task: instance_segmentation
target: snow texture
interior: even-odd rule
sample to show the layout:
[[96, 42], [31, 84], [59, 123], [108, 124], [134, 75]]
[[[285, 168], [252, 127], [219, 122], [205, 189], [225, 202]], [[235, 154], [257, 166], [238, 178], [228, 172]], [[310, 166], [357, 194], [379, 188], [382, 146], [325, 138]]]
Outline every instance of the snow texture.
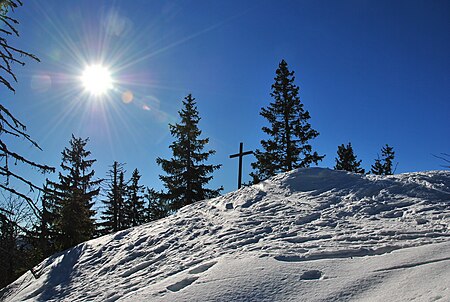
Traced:
[[435, 171], [386, 176], [364, 175], [319, 168], [308, 168], [278, 175], [255, 186], [247, 187], [217, 198], [196, 203], [167, 218], [92, 240], [50, 257], [34, 268], [37, 279], [29, 272], [1, 291], [0, 298], [6, 301], [350, 301], [450, 301], [450, 171]]

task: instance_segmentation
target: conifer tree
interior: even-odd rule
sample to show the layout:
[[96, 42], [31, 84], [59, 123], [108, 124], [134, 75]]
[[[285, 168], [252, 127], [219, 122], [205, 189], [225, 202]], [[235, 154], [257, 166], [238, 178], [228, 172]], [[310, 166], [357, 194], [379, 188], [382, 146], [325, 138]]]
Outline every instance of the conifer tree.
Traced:
[[383, 167], [382, 160], [380, 158], [376, 158], [378, 159], [375, 159], [375, 163], [371, 166], [371, 173], [377, 175], [383, 175]]
[[54, 243], [57, 238], [57, 232], [55, 229], [55, 223], [57, 219], [58, 215], [57, 210], [56, 199], [54, 195], [52, 194], [50, 189], [51, 183], [47, 178], [46, 182], [43, 188], [43, 194], [41, 198], [42, 208], [42, 213], [37, 232], [39, 237], [39, 247], [44, 257], [51, 255], [55, 250]]
[[352, 147], [351, 143], [348, 143], [347, 146], [342, 145], [338, 146], [337, 155], [339, 156], [334, 160], [336, 160], [336, 164], [334, 168], [336, 170], [342, 170], [357, 173], [365, 173], [364, 169], [360, 167], [361, 163], [361, 160], [357, 160]]
[[107, 174], [108, 177], [106, 186], [107, 188], [106, 199], [102, 201], [105, 205], [105, 209], [102, 213], [101, 219], [104, 221], [101, 224], [101, 233], [105, 234], [118, 231], [122, 229], [123, 220], [124, 212], [124, 202], [126, 198], [126, 184], [124, 181], [124, 173], [123, 164], [119, 163], [116, 160], [111, 167]]
[[320, 135], [317, 131], [313, 129], [309, 123], [310, 115], [301, 102], [298, 95], [299, 87], [294, 84], [295, 77], [294, 72], [289, 71], [286, 61], [282, 60], [276, 72], [275, 82], [272, 86], [271, 97], [275, 100], [269, 106], [261, 109], [260, 115], [264, 117], [269, 122], [269, 126], [265, 126], [261, 129], [271, 137], [266, 140], [261, 140], [262, 150], [256, 150], [254, 154], [257, 160], [251, 167], [257, 171], [251, 174], [254, 183], [268, 178], [278, 173], [293, 170], [291, 169], [309, 167], [312, 163], [316, 164], [325, 157], [313, 151], [309, 141]]
[[180, 123], [173, 124], [169, 124], [171, 134], [176, 140], [169, 146], [174, 156], [170, 159], [157, 158], [157, 162], [162, 168], [167, 175], [159, 175], [167, 191], [160, 196], [168, 203], [171, 210], [177, 210], [184, 206], [200, 200], [206, 199], [218, 196], [220, 192], [223, 188], [213, 189], [204, 188], [213, 177], [209, 175], [222, 166], [220, 165], [205, 164], [209, 157], [215, 153], [215, 150], [202, 151], [209, 142], [209, 138], [200, 139], [201, 131], [198, 127], [200, 119], [195, 100], [190, 93], [183, 102], [183, 108], [179, 113], [181, 119]]
[[127, 199], [125, 203], [125, 211], [124, 213], [126, 222], [125, 223], [128, 227], [135, 226], [143, 224], [146, 220], [146, 211], [144, 205], [144, 195], [143, 197], [144, 190], [144, 186], [139, 184], [141, 176], [136, 168], [133, 172], [127, 188]]
[[75, 138], [73, 134], [68, 147], [63, 150], [61, 168], [66, 174], [59, 172], [59, 182], [51, 182], [52, 192], [56, 199], [56, 211], [58, 215], [55, 226], [59, 234], [58, 242], [58, 246], [61, 250], [66, 249], [84, 241], [91, 239], [95, 230], [95, 223], [94, 219], [95, 211], [93, 210], [94, 198], [99, 194], [101, 179], [94, 180], [94, 171], [92, 166], [96, 160], [88, 159], [91, 152], [85, 149], [88, 139]]
[[147, 214], [147, 220], [148, 222], [160, 219], [168, 216], [169, 214], [169, 210], [167, 205], [164, 199], [160, 197], [163, 193], [157, 192], [153, 189], [149, 188], [147, 188], [147, 192], [145, 196], [148, 201]]
[[374, 165], [371, 166], [371, 173], [378, 175], [391, 175], [394, 173], [393, 168], [393, 161], [395, 157], [395, 152], [393, 151], [393, 147], [390, 147], [387, 143], [383, 148], [382, 146], [381, 155], [381, 160], [380, 158], [376, 159]]

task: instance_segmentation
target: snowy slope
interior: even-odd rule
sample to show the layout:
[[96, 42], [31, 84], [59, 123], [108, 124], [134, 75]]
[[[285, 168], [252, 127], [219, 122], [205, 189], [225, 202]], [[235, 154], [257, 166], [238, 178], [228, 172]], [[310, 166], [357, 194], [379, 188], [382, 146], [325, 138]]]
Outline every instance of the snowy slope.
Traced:
[[89, 241], [47, 259], [35, 268], [40, 278], [35, 279], [29, 271], [4, 290], [2, 299], [6, 301], [289, 301], [403, 301], [415, 298], [419, 301], [450, 301], [450, 171], [440, 171], [402, 174], [388, 177], [355, 174], [320, 168], [309, 168], [282, 174], [260, 184], [186, 207], [171, 217]]

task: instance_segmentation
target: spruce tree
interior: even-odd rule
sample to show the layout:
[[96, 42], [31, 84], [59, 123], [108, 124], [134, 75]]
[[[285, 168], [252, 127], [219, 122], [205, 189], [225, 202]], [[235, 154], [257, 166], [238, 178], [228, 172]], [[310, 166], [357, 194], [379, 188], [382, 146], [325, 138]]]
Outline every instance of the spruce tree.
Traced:
[[201, 131], [198, 127], [200, 119], [195, 100], [190, 93], [183, 102], [183, 108], [179, 113], [181, 119], [180, 123], [173, 124], [169, 124], [171, 134], [176, 140], [169, 146], [174, 156], [170, 159], [157, 158], [157, 162], [166, 174], [159, 177], [168, 191], [160, 195], [168, 204], [171, 210], [177, 210], [186, 205], [192, 204], [193, 202], [218, 196], [222, 188], [214, 189], [204, 188], [213, 177], [209, 175], [222, 166], [220, 165], [205, 164], [209, 157], [215, 153], [215, 150], [202, 151], [209, 142], [209, 138], [200, 139]]
[[124, 223], [130, 227], [139, 225], [143, 224], [146, 220], [146, 211], [144, 205], [144, 195], [143, 197], [144, 190], [144, 186], [139, 184], [141, 176], [136, 168], [132, 174], [131, 178], [127, 187], [127, 198], [125, 204], [125, 211], [124, 213], [126, 222]]
[[59, 182], [52, 182], [50, 183], [53, 188], [52, 193], [56, 199], [56, 211], [58, 215], [55, 226], [59, 234], [57, 242], [58, 246], [61, 250], [66, 249], [84, 241], [91, 239], [95, 230], [95, 223], [94, 218], [95, 212], [93, 209], [94, 199], [99, 193], [101, 180], [94, 180], [94, 171], [92, 166], [96, 160], [88, 158], [92, 152], [85, 149], [88, 139], [75, 138], [73, 134], [68, 147], [63, 150], [61, 167], [65, 174], [59, 172]]
[[122, 229], [122, 225], [124, 212], [124, 202], [126, 198], [126, 184], [124, 181], [124, 171], [123, 164], [119, 163], [116, 160], [111, 167], [107, 174], [108, 177], [107, 182], [107, 188], [106, 199], [102, 201], [105, 205], [105, 209], [102, 213], [101, 219], [104, 221], [101, 224], [101, 233], [104, 234], [115, 232]]
[[342, 145], [338, 146], [337, 155], [339, 156], [334, 160], [336, 160], [336, 164], [334, 168], [336, 170], [342, 170], [357, 173], [365, 173], [364, 169], [360, 167], [361, 163], [361, 160], [358, 161], [355, 154], [354, 153], [351, 143], [348, 143], [347, 146]]
[[295, 77], [294, 72], [289, 71], [286, 61], [282, 60], [276, 72], [275, 82], [272, 86], [271, 97], [275, 100], [269, 106], [261, 109], [260, 115], [264, 117], [269, 122], [269, 126], [265, 126], [261, 129], [271, 137], [266, 140], [261, 140], [262, 150], [256, 150], [254, 154], [257, 160], [251, 167], [257, 171], [251, 174], [254, 183], [261, 181], [281, 172], [285, 172], [297, 168], [302, 168], [309, 167], [312, 163], [316, 164], [325, 157], [313, 151], [309, 141], [320, 135], [317, 131], [313, 129], [309, 123], [310, 115], [301, 102], [298, 95], [299, 87], [294, 84]]
[[376, 158], [378, 159], [375, 159], [375, 163], [371, 166], [371, 173], [377, 175], [382, 175], [384, 174], [383, 170], [384, 172], [382, 161], [380, 158]]
[[41, 218], [39, 224], [37, 232], [39, 237], [39, 247], [44, 257], [48, 256], [55, 252], [55, 248], [54, 244], [56, 239], [58, 238], [57, 234], [57, 230], [55, 228], [55, 224], [57, 220], [58, 215], [57, 211], [56, 196], [52, 194], [50, 189], [51, 183], [47, 178], [46, 182], [43, 188], [43, 194], [41, 198], [42, 210]]
[[163, 198], [161, 198], [162, 193], [161, 192], [157, 192], [153, 189], [149, 188], [147, 188], [147, 192], [145, 196], [148, 201], [147, 212], [147, 220], [148, 222], [160, 219], [168, 216], [169, 212], [169, 210], [167, 204]]
[[376, 159], [374, 165], [371, 166], [371, 173], [378, 175], [391, 175], [394, 173], [393, 168], [393, 161], [395, 157], [395, 152], [393, 151], [393, 147], [390, 147], [387, 143], [383, 148], [382, 146], [381, 155], [381, 160], [380, 158]]

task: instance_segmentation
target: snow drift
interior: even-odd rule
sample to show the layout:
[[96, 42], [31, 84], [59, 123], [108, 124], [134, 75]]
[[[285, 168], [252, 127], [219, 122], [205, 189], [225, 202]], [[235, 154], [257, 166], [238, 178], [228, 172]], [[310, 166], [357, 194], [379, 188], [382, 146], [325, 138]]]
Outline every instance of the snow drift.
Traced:
[[167, 218], [92, 240], [50, 257], [34, 268], [37, 279], [29, 272], [4, 289], [1, 298], [6, 301], [269, 301], [341, 301], [352, 300], [397, 301], [415, 299], [422, 301], [449, 301], [450, 295], [450, 171], [438, 171], [402, 174], [388, 177], [356, 174], [319, 168], [297, 170], [279, 175], [257, 185], [244, 188], [217, 198], [196, 203]]

